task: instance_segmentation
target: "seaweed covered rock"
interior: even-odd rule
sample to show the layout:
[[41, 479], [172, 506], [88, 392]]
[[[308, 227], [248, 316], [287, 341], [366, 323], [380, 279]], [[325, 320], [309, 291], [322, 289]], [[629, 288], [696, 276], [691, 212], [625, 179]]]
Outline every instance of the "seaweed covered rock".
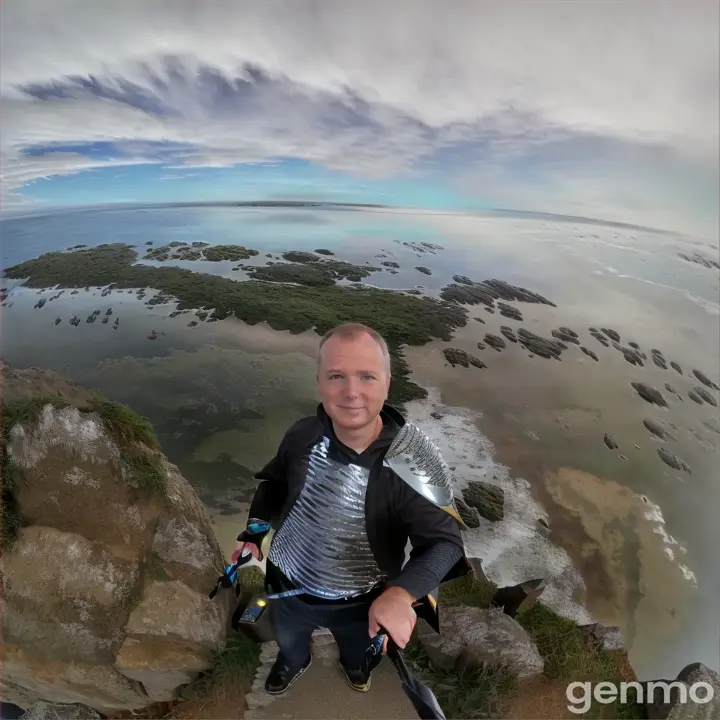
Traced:
[[482, 369], [487, 367], [483, 362], [473, 355], [457, 348], [444, 348], [443, 353], [447, 361], [454, 367], [457, 365], [468, 368], [472, 365], [473, 366]]
[[230, 609], [228, 596], [209, 600], [208, 593], [225, 564], [203, 507], [192, 488], [161, 452], [150, 423], [127, 408], [67, 382], [54, 373], [35, 370], [19, 371], [3, 365], [4, 387], [2, 463], [3, 479], [3, 550], [0, 562], [4, 643], [4, 671], [0, 686], [2, 698], [26, 708], [39, 701], [84, 704], [102, 713], [145, 707], [153, 701], [172, 700], [177, 689], [210, 664], [212, 653], [223, 648]]
[[[496, 300], [515, 301], [530, 303], [546, 304], [555, 307], [554, 303], [537, 293], [521, 287], [512, 285], [504, 281], [493, 279], [475, 283], [465, 276], [457, 275], [453, 278], [456, 282], [443, 288], [439, 296], [446, 300], [453, 300], [463, 304], [493, 306]], [[505, 304], [504, 308], [510, 307]]]
[[503, 520], [504, 516], [504, 490], [499, 486], [481, 481], [471, 481], [462, 491], [462, 496], [465, 503], [469, 506], [476, 509], [480, 515], [490, 522], [495, 522]]

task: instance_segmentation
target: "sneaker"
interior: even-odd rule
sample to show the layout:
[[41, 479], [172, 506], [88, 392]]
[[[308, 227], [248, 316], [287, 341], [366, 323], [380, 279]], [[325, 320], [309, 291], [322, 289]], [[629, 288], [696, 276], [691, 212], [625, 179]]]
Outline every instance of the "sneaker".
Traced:
[[289, 666], [279, 657], [271, 669], [265, 684], [265, 688], [268, 693], [275, 695], [284, 693], [312, 664], [312, 655], [310, 654], [305, 662], [298, 671], [293, 672]]
[[371, 685], [371, 674], [364, 668], [350, 668], [341, 663], [341, 668], [344, 676], [351, 688], [359, 692], [368, 692]]

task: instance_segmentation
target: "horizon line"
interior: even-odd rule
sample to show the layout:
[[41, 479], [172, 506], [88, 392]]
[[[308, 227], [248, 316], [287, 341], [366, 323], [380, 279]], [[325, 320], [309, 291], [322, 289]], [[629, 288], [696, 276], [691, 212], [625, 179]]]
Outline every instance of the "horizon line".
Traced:
[[104, 211], [118, 211], [138, 209], [206, 207], [310, 208], [376, 210], [389, 210], [410, 211], [421, 214], [441, 214], [475, 216], [491, 215], [501, 215], [524, 216], [530, 218], [598, 225], [677, 236], [687, 234], [677, 231], [618, 221], [548, 212], [507, 208], [469, 209], [418, 208], [414, 206], [317, 200], [278, 200], [224, 201], [215, 200], [142, 202], [130, 201], [87, 205], [57, 206], [14, 211], [0, 210], [0, 222], [6, 219], [18, 219], [31, 217], [97, 210]]

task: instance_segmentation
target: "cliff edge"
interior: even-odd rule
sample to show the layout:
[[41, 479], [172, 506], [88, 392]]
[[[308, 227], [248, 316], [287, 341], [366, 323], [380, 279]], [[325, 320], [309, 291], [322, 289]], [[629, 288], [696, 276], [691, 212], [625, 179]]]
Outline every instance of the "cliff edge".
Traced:
[[213, 654], [224, 649], [230, 613], [230, 595], [211, 601], [207, 593], [223, 570], [224, 561], [203, 506], [190, 485], [160, 451], [151, 423], [125, 407], [42, 369], [16, 370], [2, 363], [3, 396], [2, 489], [2, 543], [0, 570], [4, 668], [0, 682], [1, 699], [27, 709], [39, 701], [83, 704], [105, 714], [174, 699], [176, 692], [209, 666]]

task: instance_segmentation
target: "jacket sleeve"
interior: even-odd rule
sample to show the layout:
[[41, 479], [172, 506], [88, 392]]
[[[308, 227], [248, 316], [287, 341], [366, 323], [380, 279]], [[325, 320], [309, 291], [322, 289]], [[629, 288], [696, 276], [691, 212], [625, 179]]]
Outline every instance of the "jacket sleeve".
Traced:
[[432, 592], [445, 580], [466, 574], [469, 565], [464, 554], [464, 547], [459, 524], [452, 516], [416, 492], [401, 480], [398, 481], [400, 486], [397, 509], [397, 514], [406, 531], [412, 547], [410, 557], [397, 578], [390, 582], [387, 586], [399, 586], [408, 591], [413, 598], [418, 599]]
[[287, 476], [288, 450], [288, 435], [286, 432], [275, 456], [258, 472], [253, 476], [260, 482], [252, 499], [248, 519], [248, 527], [252, 521], [258, 521], [270, 523], [275, 516], [279, 514], [286, 500], [288, 491]]

